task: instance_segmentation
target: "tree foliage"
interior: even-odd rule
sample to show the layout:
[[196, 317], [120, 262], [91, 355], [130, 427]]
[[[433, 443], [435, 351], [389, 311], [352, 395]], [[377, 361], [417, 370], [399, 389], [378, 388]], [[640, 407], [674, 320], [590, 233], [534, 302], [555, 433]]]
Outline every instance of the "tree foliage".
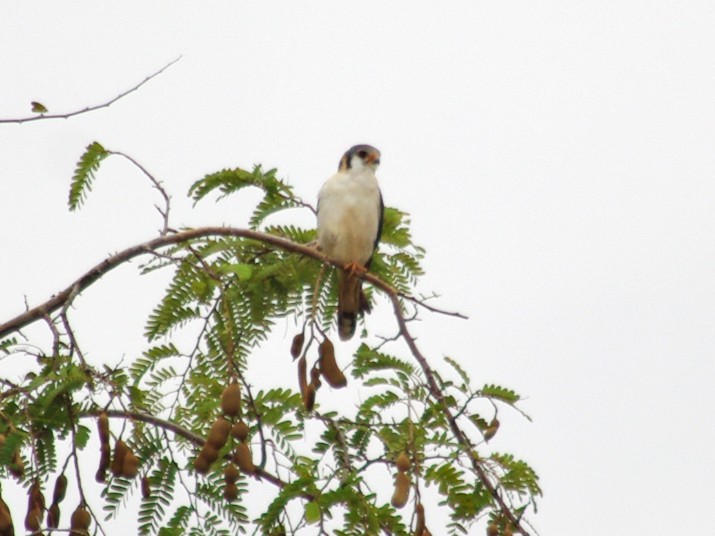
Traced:
[[[29, 512], [40, 510], [43, 528], [51, 507], [32, 498], [39, 488], [47, 497], [58, 475], [65, 475], [93, 516], [93, 531], [103, 519], [118, 516], [134, 496], [141, 497], [136, 515], [140, 534], [154, 535], [259, 533], [264, 534], [429, 534], [466, 534], [481, 520], [499, 534], [529, 530], [523, 516], [541, 493], [537, 475], [525, 462], [509, 454], [490, 451], [488, 440], [499, 430], [498, 411], [518, 404], [519, 396], [507, 387], [489, 384], [477, 389], [457, 359], [447, 358], [436, 365], [421, 354], [407, 326], [431, 306], [411, 293], [421, 273], [424, 251], [413, 243], [407, 213], [387, 208], [381, 246], [365, 279], [368, 300], [383, 294], [395, 310], [394, 336], [377, 337], [363, 330], [363, 341], [352, 357], [335, 348], [341, 372], [350, 374], [343, 392], [332, 387], [327, 352], [336, 310], [336, 265], [313, 248], [315, 229], [272, 223], [272, 215], [291, 209], [312, 210], [273, 169], [225, 169], [198, 179], [187, 194], [196, 203], [238, 195], [248, 187], [263, 192], [244, 229], [214, 228], [174, 231], [112, 256], [43, 306], [0, 325], [0, 349], [6, 362], [28, 355], [37, 359], [33, 370], [17, 383], [0, 374], [3, 391], [0, 397], [0, 478], [17, 478], [30, 493]], [[145, 320], [146, 350], [113, 365], [95, 363], [82, 352], [74, 332], [69, 306], [108, 270], [136, 256], [144, 256], [141, 273], [165, 271], [169, 280], [165, 293]], [[291, 355], [274, 356], [276, 367], [295, 367], [295, 385], [282, 387], [256, 375], [251, 359], [279, 328], [298, 324]], [[105, 159], [115, 154], [95, 141], [82, 154], [70, 185], [69, 209], [81, 208]], [[79, 467], [97, 463], [102, 497], [90, 497]], [[46, 324], [52, 343], [25, 340], [18, 330], [34, 322]], [[234, 382], [240, 387], [240, 410], [229, 413], [222, 404], [225, 389]], [[409, 481], [407, 506], [400, 508], [392, 482], [403, 472]], [[64, 507], [59, 528], [69, 528], [72, 506]], [[232, 429], [225, 439], [215, 429], [224, 418]], [[395, 462], [404, 452], [409, 467], [398, 470]], [[103, 418], [110, 422], [108, 432], [96, 428]], [[244, 423], [247, 435], [238, 431], [238, 423]], [[234, 479], [226, 471], [239, 467]], [[0, 534], [4, 508], [0, 503]]]

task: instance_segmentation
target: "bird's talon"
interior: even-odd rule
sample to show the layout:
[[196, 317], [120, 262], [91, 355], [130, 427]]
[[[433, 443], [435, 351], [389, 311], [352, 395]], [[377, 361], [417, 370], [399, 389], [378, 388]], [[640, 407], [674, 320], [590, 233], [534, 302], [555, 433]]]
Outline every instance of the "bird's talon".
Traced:
[[348, 274], [352, 276], [366, 274], [367, 270], [364, 266], [355, 262], [345, 264], [344, 269]]

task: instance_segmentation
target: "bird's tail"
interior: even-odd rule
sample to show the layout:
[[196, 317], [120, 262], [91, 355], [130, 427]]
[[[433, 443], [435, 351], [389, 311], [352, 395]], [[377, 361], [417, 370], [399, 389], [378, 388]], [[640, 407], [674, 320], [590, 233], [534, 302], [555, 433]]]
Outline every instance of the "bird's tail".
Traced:
[[361, 289], [362, 279], [341, 271], [338, 272], [338, 332], [341, 340], [348, 340], [354, 335], [356, 328], [357, 320], [357, 316], [365, 310], [366, 301]]

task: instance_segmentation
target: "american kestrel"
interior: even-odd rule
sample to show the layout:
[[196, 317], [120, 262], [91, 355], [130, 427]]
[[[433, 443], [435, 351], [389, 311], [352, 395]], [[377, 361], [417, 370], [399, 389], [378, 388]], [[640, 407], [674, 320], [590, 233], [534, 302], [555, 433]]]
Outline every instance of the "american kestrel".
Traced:
[[358, 315], [370, 309], [361, 291], [362, 280], [355, 275], [367, 270], [381, 235], [384, 209], [383, 201], [375, 174], [380, 162], [380, 151], [369, 145], [356, 145], [348, 150], [340, 160], [338, 172], [325, 182], [319, 193], [317, 215], [317, 238], [319, 248], [327, 255], [345, 264], [345, 270], [338, 271], [338, 334], [343, 341], [349, 339], [354, 335]]

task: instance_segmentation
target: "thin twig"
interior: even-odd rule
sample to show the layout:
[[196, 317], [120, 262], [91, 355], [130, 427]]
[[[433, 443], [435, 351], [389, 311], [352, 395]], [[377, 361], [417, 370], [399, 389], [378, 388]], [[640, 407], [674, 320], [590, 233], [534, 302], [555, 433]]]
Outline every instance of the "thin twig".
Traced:
[[169, 228], [170, 197], [164, 188], [161, 182], [157, 179], [143, 166], [132, 157], [120, 151], [110, 151], [107, 152], [110, 154], [121, 156], [128, 160], [144, 173], [152, 183], [154, 188], [159, 191], [164, 201], [164, 207], [163, 209], [155, 205], [155, 207], [163, 219], [163, 227], [159, 234], [163, 236], [169, 233]]
[[42, 120], [53, 119], [67, 119], [71, 117], [90, 112], [103, 108], [108, 107], [124, 97], [137, 90], [145, 84], [162, 73], [182, 58], [182, 56], [179, 56], [154, 73], [149, 76], [139, 83], [112, 99], [101, 104], [87, 107], [83, 109], [70, 112], [63, 114], [40, 114], [28, 117], [9, 119], [0, 119], [0, 124], [7, 123], [23, 123]]

